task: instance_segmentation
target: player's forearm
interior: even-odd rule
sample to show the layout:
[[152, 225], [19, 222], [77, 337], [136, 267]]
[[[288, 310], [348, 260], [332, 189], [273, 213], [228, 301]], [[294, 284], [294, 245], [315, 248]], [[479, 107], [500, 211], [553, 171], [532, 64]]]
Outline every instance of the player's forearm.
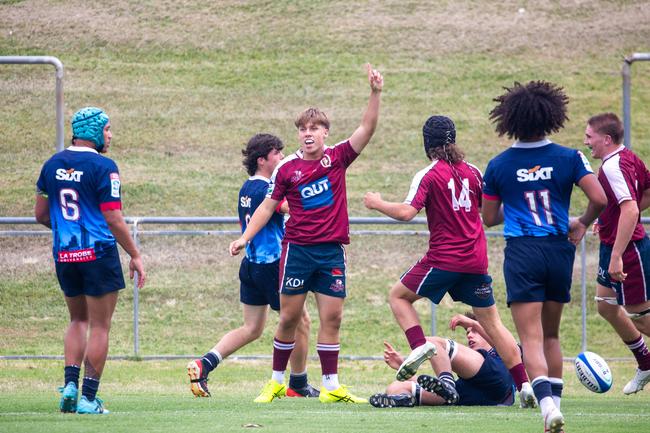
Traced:
[[578, 184], [589, 200], [588, 205], [583, 215], [578, 218], [581, 223], [585, 226], [590, 226], [605, 208], [607, 204], [607, 197], [600, 183], [594, 174], [588, 174], [581, 179]]
[[374, 133], [378, 122], [381, 94], [381, 90], [371, 90], [369, 101], [365, 112], [362, 118], [361, 126], [365, 131], [368, 136], [368, 140]]
[[360, 126], [355, 131], [349, 139], [351, 145], [356, 152], [359, 153], [363, 150], [370, 140], [374, 133], [378, 122], [380, 101], [381, 90], [371, 90], [371, 92], [368, 105], [363, 115]]
[[483, 199], [483, 205], [481, 211], [483, 222], [487, 227], [491, 227], [500, 224], [504, 222], [504, 215], [503, 206], [501, 205], [501, 201], [495, 201]]
[[602, 203], [589, 201], [584, 213], [577, 219], [586, 227], [591, 225], [605, 208], [606, 204], [604, 206]]
[[46, 197], [38, 194], [36, 196], [34, 211], [35, 218], [37, 222], [51, 229], [51, 222], [49, 212], [49, 203]]
[[629, 200], [622, 203], [621, 204], [616, 237], [614, 245], [612, 249], [612, 256], [617, 257], [621, 257], [631, 239], [638, 221], [639, 211], [635, 201]]
[[128, 253], [131, 258], [135, 258], [140, 256], [139, 251], [131, 235], [127, 225], [122, 216], [121, 211], [108, 211], [112, 214], [106, 220], [111, 232], [121, 247]]
[[409, 205], [404, 203], [392, 202], [382, 200], [375, 202], [373, 208], [376, 210], [387, 216], [397, 220], [404, 221], [409, 221], [414, 218], [417, 212], [413, 207]]

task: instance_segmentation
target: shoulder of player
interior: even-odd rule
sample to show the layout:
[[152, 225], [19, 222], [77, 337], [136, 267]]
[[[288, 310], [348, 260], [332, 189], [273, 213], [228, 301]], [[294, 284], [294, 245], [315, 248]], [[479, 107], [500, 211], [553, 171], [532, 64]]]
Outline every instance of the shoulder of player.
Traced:
[[[438, 160], [433, 160], [430, 164], [415, 173], [413, 179], [420, 179], [420, 180], [424, 178], [428, 175], [429, 176], [433, 176], [439, 171], [439, 167], [441, 167]], [[438, 170], [436, 170], [436, 167], [438, 167]]]
[[280, 161], [273, 172], [276, 173], [282, 170], [290, 169], [292, 165], [294, 165], [300, 161], [303, 161], [299, 154], [299, 150], [287, 156]]
[[463, 163], [469, 167], [472, 170], [479, 173], [481, 176], [481, 177], [483, 176], [483, 172], [475, 165], [464, 160], [463, 159]]

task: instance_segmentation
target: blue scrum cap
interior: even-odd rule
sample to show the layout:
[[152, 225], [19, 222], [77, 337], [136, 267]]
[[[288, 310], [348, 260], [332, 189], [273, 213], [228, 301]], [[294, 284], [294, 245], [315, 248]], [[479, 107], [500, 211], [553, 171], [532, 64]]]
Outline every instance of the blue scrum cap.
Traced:
[[97, 151], [101, 151], [104, 146], [104, 136], [103, 132], [104, 128], [109, 121], [109, 118], [102, 109], [95, 107], [86, 107], [77, 111], [72, 118], [71, 123], [73, 135], [72, 139], [81, 139], [90, 141], [95, 143]]
[[455, 125], [451, 119], [445, 116], [437, 115], [428, 118], [423, 127], [423, 136], [425, 153], [428, 155], [429, 150], [432, 148], [443, 146], [447, 144], [455, 143], [456, 135]]

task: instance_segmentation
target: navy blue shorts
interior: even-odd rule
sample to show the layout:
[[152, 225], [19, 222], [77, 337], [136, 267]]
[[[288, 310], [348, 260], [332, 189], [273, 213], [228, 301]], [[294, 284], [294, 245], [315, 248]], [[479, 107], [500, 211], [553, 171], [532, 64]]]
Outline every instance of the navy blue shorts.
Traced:
[[536, 302], [553, 301], [563, 303], [569, 303], [573, 267], [576, 246], [569, 242], [566, 236], [525, 237], [507, 238], [503, 268], [506, 285], [508, 305], [513, 302]]
[[257, 306], [269, 305], [274, 311], [279, 311], [280, 307], [279, 298], [279, 260], [268, 264], [259, 264], [250, 261], [245, 257], [242, 261], [239, 269], [240, 287], [240, 300], [243, 304]]
[[611, 258], [612, 247], [601, 243], [599, 253], [599, 265], [597, 282], [603, 286], [615, 290], [617, 294], [617, 303], [620, 305], [635, 305], [643, 303], [650, 299], [650, 241], [647, 236], [640, 240], [629, 243], [622, 255], [623, 263], [623, 269], [627, 276], [623, 283], [611, 280], [608, 271]]
[[105, 294], [125, 288], [125, 283], [122, 270], [117, 245], [113, 246], [105, 250], [105, 254], [100, 258], [93, 261], [76, 263], [62, 262], [55, 262], [56, 273], [61, 288], [66, 297], [73, 297], [81, 295], [92, 296], [101, 296]]
[[334, 243], [327, 243], [312, 245], [299, 245], [291, 243], [283, 243], [280, 267], [280, 293], [285, 295], [302, 294], [311, 291], [334, 297], [344, 298], [346, 294], [346, 265], [345, 250], [342, 244]]
[[445, 294], [449, 293], [453, 300], [462, 302], [473, 307], [488, 307], [495, 304], [492, 288], [492, 278], [486, 274], [474, 274], [446, 271], [429, 266], [419, 261], [399, 278], [402, 284], [419, 296], [426, 297], [437, 305]]
[[484, 358], [484, 362], [476, 375], [468, 379], [464, 379], [460, 378], [456, 380], [456, 388], [459, 394], [459, 405], [469, 406], [476, 405], [484, 406], [507, 405], [512, 405], [514, 402], [514, 382], [509, 372], [501, 359], [491, 355], [483, 349], [477, 350]]

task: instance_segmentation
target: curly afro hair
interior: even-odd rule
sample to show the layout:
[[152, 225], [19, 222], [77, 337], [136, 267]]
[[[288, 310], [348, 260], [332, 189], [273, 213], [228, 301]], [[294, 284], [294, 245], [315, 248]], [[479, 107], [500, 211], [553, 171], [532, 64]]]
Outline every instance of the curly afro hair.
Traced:
[[497, 104], [490, 113], [489, 118], [495, 125], [496, 132], [502, 137], [506, 133], [508, 137], [524, 141], [530, 141], [560, 130], [568, 119], [567, 112], [567, 106], [569, 99], [564, 92], [563, 88], [545, 81], [531, 81], [524, 85], [516, 81], [511, 88], [505, 87], [505, 93], [494, 99]]

